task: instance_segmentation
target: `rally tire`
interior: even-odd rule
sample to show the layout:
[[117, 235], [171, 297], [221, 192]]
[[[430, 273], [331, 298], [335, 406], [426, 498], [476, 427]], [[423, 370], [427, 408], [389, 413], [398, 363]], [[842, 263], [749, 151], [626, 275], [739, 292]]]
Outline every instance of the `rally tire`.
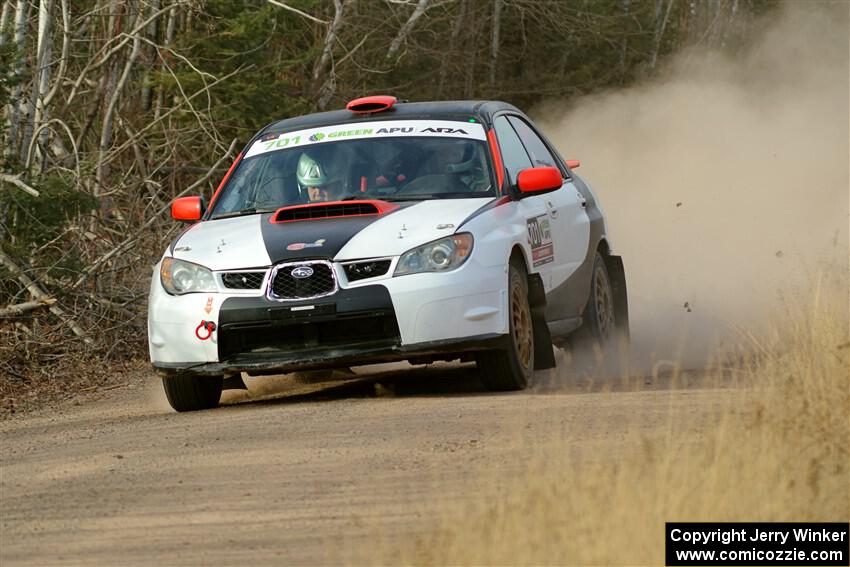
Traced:
[[509, 321], [508, 346], [504, 349], [481, 352], [476, 359], [480, 377], [485, 387], [492, 391], [505, 391], [526, 389], [533, 378], [534, 360], [534, 333], [528, 294], [528, 285], [526, 271], [512, 262], [509, 268], [508, 286], [509, 308]]
[[199, 376], [182, 374], [163, 377], [163, 386], [168, 400], [173, 409], [179, 412], [194, 411], [214, 408], [218, 406], [223, 388], [223, 376]]
[[604, 258], [600, 253], [596, 252], [592, 274], [590, 292], [586, 309], [584, 314], [582, 326], [577, 334], [577, 338], [581, 341], [597, 345], [602, 347], [617, 335], [616, 305], [614, 292]]

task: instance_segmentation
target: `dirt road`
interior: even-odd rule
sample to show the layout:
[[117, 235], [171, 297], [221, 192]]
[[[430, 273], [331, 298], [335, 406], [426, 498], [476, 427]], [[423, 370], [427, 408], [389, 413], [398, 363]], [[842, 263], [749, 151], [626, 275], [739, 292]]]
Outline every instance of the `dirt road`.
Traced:
[[573, 438], [578, 460], [626, 450], [634, 431], [659, 436], [672, 410], [701, 416], [733, 394], [728, 390], [615, 381], [561, 384], [556, 374], [541, 377], [542, 387], [521, 393], [484, 394], [469, 368], [411, 371], [388, 389], [363, 385], [337, 392], [293, 396], [293, 385], [256, 381], [249, 386], [286, 389], [290, 394], [271, 400], [245, 401], [246, 395], [228, 394], [225, 407], [204, 413], [176, 414], [168, 408], [155, 377], [145, 371], [129, 377], [130, 385], [107, 392], [102, 400], [0, 422], [2, 449], [2, 538], [1, 565], [98, 564], [110, 565], [151, 564], [319, 564], [352, 562], [351, 549], [374, 549], [374, 562], [387, 561], [395, 539], [413, 536], [439, 520], [441, 501], [475, 497], [475, 470], [504, 470], [507, 475], [535, 452], [536, 440], [557, 434]]

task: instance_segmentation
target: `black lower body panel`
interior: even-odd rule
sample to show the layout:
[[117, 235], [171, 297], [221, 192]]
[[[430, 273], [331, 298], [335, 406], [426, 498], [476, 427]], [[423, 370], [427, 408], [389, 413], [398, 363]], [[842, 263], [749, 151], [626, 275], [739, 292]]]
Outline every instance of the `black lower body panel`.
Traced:
[[410, 345], [366, 343], [298, 351], [286, 353], [257, 353], [237, 355], [221, 362], [201, 363], [157, 363], [153, 365], [161, 375], [190, 374], [217, 376], [245, 372], [251, 375], [276, 374], [296, 371], [322, 369], [409, 360], [452, 360], [470, 353], [509, 347], [508, 335], [489, 334], [485, 335]]
[[507, 336], [498, 334], [402, 346], [399, 330], [389, 291], [381, 284], [340, 290], [334, 295], [313, 300], [278, 302], [262, 297], [232, 297], [225, 300], [220, 310], [216, 336], [220, 363], [155, 363], [155, 368], [162, 374], [228, 375], [243, 372], [256, 375], [406, 360], [448, 359], [472, 352], [504, 347]]

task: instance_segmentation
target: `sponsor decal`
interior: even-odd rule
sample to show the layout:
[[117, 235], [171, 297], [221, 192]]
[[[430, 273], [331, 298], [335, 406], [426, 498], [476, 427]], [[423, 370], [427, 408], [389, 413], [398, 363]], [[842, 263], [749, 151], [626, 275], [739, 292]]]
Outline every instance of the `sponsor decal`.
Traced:
[[314, 272], [313, 268], [306, 266], [300, 266], [293, 269], [290, 273], [291, 276], [295, 278], [302, 279], [307, 278], [312, 276]]
[[206, 303], [204, 310], [208, 315], [210, 314], [213, 308], [213, 306], [214, 298], [210, 296], [207, 300]]
[[246, 158], [281, 149], [296, 147], [317, 143], [326, 143], [341, 139], [357, 139], [383, 137], [451, 137], [486, 141], [486, 135], [482, 124], [445, 120], [390, 120], [370, 123], [368, 127], [351, 124], [342, 124], [302, 130], [286, 133], [265, 135], [255, 142], [245, 154]]
[[532, 262], [534, 268], [554, 261], [554, 249], [552, 238], [550, 222], [546, 214], [527, 219], [528, 242], [531, 247], [532, 253]]
[[[301, 138], [300, 134], [295, 136], [281, 137], [268, 141], [259, 141], [253, 145], [250, 151], [249, 149], [249, 154], [256, 153], [263, 153], [271, 150], [284, 148], [290, 145], [299, 145]], [[265, 144], [261, 152], [254, 152], [254, 149], [258, 144]]]
[[322, 247], [326, 241], [326, 239], [319, 239], [314, 242], [310, 243], [294, 243], [287, 245], [286, 249], [290, 251], [294, 251], [301, 250], [307, 248], [313, 248]]
[[468, 135], [467, 132], [462, 129], [444, 128], [433, 128], [429, 127], [422, 130], [421, 132], [426, 133], [424, 132], [436, 133], [455, 134], [459, 134]]
[[382, 128], [376, 131], [377, 134], [384, 134], [405, 133], [410, 133], [414, 131], [413, 127], [394, 127], [392, 128]]
[[339, 131], [329, 133], [327, 136], [329, 139], [336, 138], [363, 137], [371, 136], [375, 130], [371, 128], [362, 128], [362, 129]]

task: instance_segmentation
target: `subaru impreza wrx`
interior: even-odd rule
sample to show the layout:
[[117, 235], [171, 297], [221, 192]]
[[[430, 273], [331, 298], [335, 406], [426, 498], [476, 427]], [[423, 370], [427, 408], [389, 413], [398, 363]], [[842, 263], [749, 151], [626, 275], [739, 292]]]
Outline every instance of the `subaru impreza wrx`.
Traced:
[[506, 102], [401, 102], [387, 95], [350, 101], [346, 109], [277, 121], [256, 133], [236, 159], [208, 204], [199, 196], [177, 198], [172, 205], [173, 218], [191, 223], [173, 240], [154, 269], [149, 300], [148, 333], [151, 362], [161, 376], [169, 402], [178, 411], [217, 407], [223, 388], [248, 376], [406, 360], [416, 363], [457, 359], [476, 362], [485, 386], [494, 390], [523, 389], [538, 370], [555, 366], [553, 348], [575, 332], [601, 342], [629, 329], [624, 269], [609, 240], [604, 214], [590, 186], [574, 171], [580, 163], [564, 159], [524, 113]]

